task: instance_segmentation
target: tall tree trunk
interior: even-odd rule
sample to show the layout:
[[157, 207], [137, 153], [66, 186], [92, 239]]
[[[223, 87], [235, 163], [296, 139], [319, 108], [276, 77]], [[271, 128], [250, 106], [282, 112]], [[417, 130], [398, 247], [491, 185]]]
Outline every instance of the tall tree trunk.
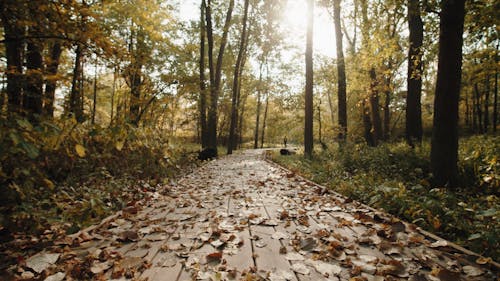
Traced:
[[387, 79], [384, 92], [385, 96], [384, 107], [384, 112], [383, 133], [383, 140], [388, 141], [390, 137], [391, 133], [390, 123], [391, 115], [390, 107], [391, 101], [392, 92], [390, 86], [390, 79]]
[[304, 155], [308, 158], [312, 158], [313, 148], [313, 26], [314, 20], [313, 16], [314, 6], [314, 0], [308, 0], [307, 23], [307, 36], [306, 43], [305, 60], [306, 68], [305, 105], [305, 115], [304, 138]]
[[362, 108], [361, 106], [362, 111], [362, 115], [364, 131], [364, 136], [366, 143], [370, 146], [375, 146], [375, 143], [374, 138], [372, 132], [372, 124], [370, 114], [370, 109], [368, 105], [367, 100], [368, 99], [364, 98], [362, 100]]
[[458, 183], [458, 109], [461, 78], [464, 13], [465, 0], [443, 0], [441, 4], [438, 69], [434, 107], [433, 127], [431, 145], [431, 168], [433, 175], [433, 184], [436, 186], [442, 186], [457, 187]]
[[484, 133], [488, 133], [489, 125], [489, 109], [490, 89], [490, 77], [488, 74], [485, 82], [485, 86], [484, 105]]
[[481, 94], [479, 90], [479, 87], [477, 83], [475, 83], [474, 86], [475, 97], [476, 103], [475, 101], [476, 109], [476, 118], [478, 122], [477, 131], [475, 132], [479, 133], [482, 133], [483, 131], [483, 124], [482, 119], [483, 115], [481, 107]]
[[262, 87], [262, 80], [264, 59], [262, 56], [259, 71], [259, 79], [257, 91], [257, 98], [256, 115], [256, 119], [254, 135], [254, 149], [257, 149], [258, 147], [260, 119], [260, 114], [262, 102], [261, 103]]
[[421, 17], [420, 5], [419, 0], [408, 0], [408, 15], [409, 37], [408, 62], [407, 85], [406, 110], [406, 129], [405, 133], [407, 142], [410, 146], [414, 147], [414, 142], [421, 143], [423, 130], [422, 129], [421, 104], [422, 74], [422, 60], [423, 28], [423, 23]]
[[[494, 102], [493, 107], [494, 105], [493, 112], [493, 131], [495, 132], [497, 131], [498, 113], [498, 69], [496, 69], [495, 72], [494, 94]], [[497, 48], [498, 50], [498, 45]]]
[[97, 78], [98, 70], [97, 59], [97, 55], [96, 57], [94, 73], [93, 94], [93, 100], [91, 118], [91, 124], [95, 124], [96, 111], [97, 97]]
[[[26, 73], [25, 88], [23, 100], [23, 107], [31, 121], [36, 122], [42, 113], [43, 109], [43, 57], [42, 59], [43, 45], [37, 40], [33, 39], [27, 42], [26, 65], [27, 71]], [[33, 28], [30, 28], [29, 34], [34, 37], [40, 34]]]
[[469, 97], [468, 92], [465, 92], [465, 124], [468, 129], [470, 129], [470, 110]]
[[370, 77], [371, 81], [370, 90], [370, 98], [369, 96], [372, 127], [372, 133], [375, 147], [382, 138], [382, 123], [381, 119], [380, 114], [379, 92], [377, 79], [374, 67], [372, 67], [370, 71]]
[[334, 130], [336, 129], [335, 122], [335, 117], [333, 105], [332, 98], [330, 93], [327, 93], [328, 103], [330, 111], [330, 117]]
[[212, 21], [211, 16], [211, 0], [208, 0], [208, 4], [206, 8], [207, 35], [209, 50], [208, 54], [209, 56], [209, 63], [211, 84], [210, 91], [210, 101], [208, 109], [208, 120], [207, 124], [208, 136], [208, 140], [207, 147], [217, 151], [217, 137], [218, 101], [220, 89], [222, 66], [223, 58], [225, 49], [234, 6], [234, 0], [230, 0], [229, 7], [227, 12], [218, 54], [216, 65], [214, 67], [213, 58], [213, 46], [214, 46]]
[[266, 93], [266, 97], [264, 113], [262, 126], [261, 139], [261, 148], [265, 147], [264, 146], [265, 136], [267, 117], [268, 113], [269, 101], [269, 93]]
[[232, 154], [232, 151], [236, 143], [236, 129], [238, 113], [238, 93], [240, 85], [240, 76], [242, 67], [243, 57], [245, 50], [246, 41], [247, 23], [248, 16], [249, 0], [245, 0], [244, 5], [244, 16], [242, 22], [242, 29], [239, 49], [235, 67], [234, 71], [233, 82], [232, 94], [231, 111], [230, 128], [229, 133], [229, 138], [227, 148], [227, 154]]
[[114, 67], [113, 78], [112, 86], [111, 99], [111, 105], [110, 122], [110, 126], [112, 126], [113, 125], [114, 111], [115, 96], [116, 88], [117, 72], [118, 67], [116, 66]]
[[206, 3], [205, 0], [202, 0], [200, 11], [200, 49], [199, 72], [199, 80], [200, 89], [199, 106], [199, 111], [201, 134], [201, 142], [202, 148], [206, 148], [208, 144], [207, 127], [207, 94], [206, 90], [205, 65], [205, 37], [206, 33], [205, 18]]
[[244, 119], [244, 115], [246, 107], [246, 102], [248, 95], [249, 94], [246, 94], [239, 100], [243, 102], [241, 102], [241, 110], [239, 114], [238, 131], [238, 146], [240, 149], [243, 143], [243, 131]]
[[75, 118], [79, 122], [83, 122], [83, 113], [82, 108], [80, 104], [82, 99], [81, 98], [82, 92], [81, 94], [81, 89], [80, 84], [82, 84], [81, 78], [82, 72], [82, 68], [83, 48], [81, 44], [78, 44], [76, 48], [75, 55], [75, 60], [73, 72], [72, 82], [72, 86], [70, 94], [69, 105], [69, 111]]
[[346, 140], [347, 130], [347, 112], [346, 89], [346, 77], [344, 56], [343, 51], [342, 32], [340, 20], [341, 14], [341, 8], [340, 6], [341, 0], [334, 0], [334, 17], [336, 40], [337, 65], [338, 81], [338, 123], [340, 130], [338, 136], [339, 140], [344, 141]]
[[321, 110], [321, 100], [319, 100], [319, 105], [317, 106], [318, 116], [318, 139], [320, 144], [323, 144], [322, 137], [322, 127]]
[[23, 61], [22, 61], [24, 29], [21, 25], [20, 20], [15, 10], [11, 9], [15, 6], [14, 0], [10, 0], [0, 4], [2, 21], [4, 32], [5, 55], [7, 62], [7, 69], [6, 73], [7, 79], [7, 83], [6, 92], [8, 100], [8, 113], [11, 114], [21, 113], [22, 107], [22, 99], [23, 91], [22, 87], [23, 71]]
[[47, 77], [45, 89], [44, 110], [44, 114], [49, 117], [53, 117], [54, 111], [55, 92], [57, 85], [57, 77], [61, 54], [62, 54], [62, 46], [59, 41], [55, 41], [51, 46], [50, 57], [47, 64], [47, 69], [46, 69], [48, 77]]

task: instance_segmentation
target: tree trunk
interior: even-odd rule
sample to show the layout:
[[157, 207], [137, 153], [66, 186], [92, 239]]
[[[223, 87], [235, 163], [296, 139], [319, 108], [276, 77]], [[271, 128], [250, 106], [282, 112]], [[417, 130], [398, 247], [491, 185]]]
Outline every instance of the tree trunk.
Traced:
[[304, 154], [306, 158], [312, 158], [313, 148], [313, 22], [314, 0], [308, 0], [307, 23], [307, 32], [306, 47], [305, 56], [306, 72], [305, 101], [305, 115], [304, 138]]
[[45, 88], [44, 110], [44, 114], [49, 117], [53, 117], [54, 111], [55, 92], [57, 85], [57, 80], [58, 68], [60, 63], [60, 59], [62, 52], [62, 46], [60, 42], [56, 41], [52, 45], [50, 56], [47, 65], [47, 75], [48, 75]]
[[[4, 35], [5, 54], [7, 63], [7, 69], [6, 73], [7, 79], [7, 83], [6, 92], [8, 100], [8, 113], [11, 114], [21, 113], [22, 107], [22, 99], [23, 91], [22, 87], [23, 71], [23, 65], [22, 58], [24, 29], [20, 25], [20, 20], [16, 17], [16, 13], [11, 8], [12, 3], [3, 3], [1, 6], [1, 12]], [[16, 1], [8, 1], [12, 2]]]
[[[25, 88], [23, 100], [23, 105], [28, 117], [31, 121], [36, 122], [42, 113], [43, 109], [43, 57], [42, 59], [43, 45], [38, 40], [32, 39], [27, 43], [26, 64], [27, 71], [26, 72]], [[39, 33], [31, 28], [29, 32], [30, 36], [37, 36]]]
[[260, 121], [260, 114], [262, 102], [261, 101], [262, 81], [263, 63], [263, 57], [260, 64], [259, 73], [259, 79], [257, 91], [257, 98], [256, 115], [256, 119], [254, 135], [254, 149], [258, 148], [259, 131]]
[[319, 100], [319, 105], [317, 106], [318, 116], [318, 140], [320, 144], [323, 144], [322, 137], [322, 127], [321, 110], [321, 100]]
[[227, 12], [223, 29], [223, 34], [221, 40], [216, 66], [214, 68], [213, 59], [213, 48], [214, 44], [211, 14], [211, 0], [208, 0], [208, 4], [206, 8], [207, 34], [209, 49], [209, 58], [211, 86], [210, 89], [210, 101], [208, 109], [208, 116], [207, 129], [208, 138], [207, 147], [217, 151], [217, 137], [218, 101], [220, 89], [222, 66], [223, 58], [227, 40], [234, 4], [234, 0], [230, 0], [229, 7]]
[[338, 123], [340, 130], [338, 136], [339, 140], [344, 141], [346, 140], [347, 130], [347, 112], [346, 89], [346, 79], [345, 64], [343, 50], [342, 33], [340, 21], [341, 13], [341, 9], [340, 4], [341, 0], [334, 0], [334, 20], [335, 26], [336, 44], [337, 62], [338, 84]]
[[475, 101], [476, 109], [476, 118], [478, 123], [477, 124], [476, 132], [478, 133], [482, 133], [483, 131], [483, 124], [482, 119], [483, 115], [481, 107], [481, 94], [479, 90], [479, 87], [477, 83], [474, 84], [475, 97], [476, 103]]
[[390, 89], [390, 80], [388, 79], [387, 78], [385, 92], [384, 112], [383, 133], [383, 139], [384, 141], [388, 141], [390, 137], [391, 131], [390, 124], [391, 114], [390, 107], [392, 91]]
[[111, 105], [110, 122], [110, 126], [114, 125], [113, 124], [114, 112], [115, 94], [116, 90], [117, 71], [118, 66], [115, 66], [114, 69], [113, 74], [113, 78], [111, 96]]
[[362, 101], [362, 108], [361, 106], [362, 111], [362, 115], [364, 131], [364, 136], [365, 140], [369, 146], [375, 146], [375, 143], [372, 132], [372, 124], [370, 116], [370, 109], [367, 103], [365, 97]]
[[382, 123], [380, 115], [379, 102], [379, 95], [378, 84], [375, 69], [372, 67], [370, 71], [370, 77], [371, 81], [370, 90], [370, 95], [369, 99], [370, 103], [370, 107], [372, 127], [372, 132], [374, 144], [376, 147], [382, 138]]
[[331, 96], [333, 94], [327, 93], [328, 103], [330, 111], [330, 116], [334, 131], [336, 129], [335, 122], [335, 117], [332, 99]]
[[489, 125], [489, 109], [490, 89], [490, 77], [488, 74], [485, 82], [485, 86], [484, 105], [484, 133], [488, 133]]
[[249, 0], [245, 0], [244, 5], [244, 16], [242, 22], [242, 29], [239, 49], [235, 67], [234, 72], [232, 93], [231, 112], [230, 128], [229, 133], [229, 138], [227, 148], [227, 154], [232, 154], [232, 151], [236, 143], [236, 129], [238, 113], [238, 109], [237, 105], [239, 104], [238, 99], [238, 93], [240, 85], [240, 76], [243, 65], [242, 65], [246, 42], [247, 22], [248, 16]]
[[93, 101], [91, 119], [91, 124], [95, 124], [96, 111], [97, 97], [97, 76], [98, 72], [97, 57], [96, 58], [94, 73], [93, 94]]
[[199, 107], [199, 111], [201, 134], [201, 142], [202, 148], [206, 148], [208, 144], [207, 133], [207, 100], [205, 70], [205, 33], [206, 35], [205, 16], [206, 4], [205, 0], [202, 0], [200, 12], [200, 49], [199, 72], [199, 80], [200, 90]]
[[244, 115], [246, 107], [246, 102], [248, 95], [249, 94], [246, 94], [240, 99], [241, 103], [241, 110], [239, 114], [238, 131], [238, 147], [241, 148], [243, 141], [243, 135]]
[[436, 186], [442, 186], [457, 187], [458, 183], [458, 109], [461, 78], [464, 13], [465, 0], [444, 0], [441, 2], [440, 25], [438, 69], [435, 95], [433, 127], [431, 145], [431, 168], [433, 175], [433, 184]]
[[469, 96], [467, 92], [465, 94], [465, 124], [468, 129], [470, 129], [470, 111]]
[[493, 112], [493, 131], [495, 132], [497, 131], [498, 113], [498, 69], [495, 70], [495, 75], [494, 94], [494, 102], [493, 107], [494, 105]]
[[73, 72], [72, 85], [69, 102], [69, 111], [75, 118], [79, 122], [83, 122], [83, 112], [81, 109], [81, 89], [80, 84], [84, 82], [80, 80], [82, 71], [82, 66], [83, 48], [81, 44], [78, 44], [76, 48], [75, 55], [75, 60]]
[[407, 84], [406, 111], [406, 140], [409, 145], [413, 147], [414, 146], [414, 142], [421, 143], [423, 130], [422, 129], [421, 104], [422, 74], [422, 60], [423, 28], [423, 23], [421, 18], [420, 5], [419, 0], [408, 0], [408, 15], [409, 37], [408, 63]]
[[266, 93], [266, 99], [264, 113], [262, 126], [261, 139], [261, 148], [265, 147], [264, 146], [265, 136], [266, 125], [268, 112], [269, 100], [269, 93]]

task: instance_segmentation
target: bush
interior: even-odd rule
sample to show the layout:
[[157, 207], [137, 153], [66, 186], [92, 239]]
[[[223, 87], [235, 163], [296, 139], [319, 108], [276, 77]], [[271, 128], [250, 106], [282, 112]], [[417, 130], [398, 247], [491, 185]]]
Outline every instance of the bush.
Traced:
[[109, 128], [104, 128], [77, 123], [74, 119], [65, 119], [46, 121], [33, 125], [22, 117], [12, 119], [0, 121], [0, 211], [0, 229], [7, 229], [11, 231], [24, 231], [35, 233], [43, 230], [48, 221], [71, 224], [69, 231], [73, 232], [84, 226], [99, 220], [113, 211], [123, 208], [128, 202], [140, 199], [143, 195], [142, 190], [150, 188], [179, 173], [187, 164], [196, 163], [195, 156], [187, 146], [176, 146], [174, 142], [157, 129], [139, 128], [126, 124]]
[[500, 225], [498, 218], [499, 214], [499, 168], [500, 142], [498, 137], [481, 137], [462, 139], [460, 144], [459, 165], [462, 187], [457, 189], [432, 188], [429, 183], [431, 177], [429, 167], [430, 144], [426, 142], [420, 147], [412, 149], [402, 142], [382, 145], [374, 148], [361, 144], [348, 144], [342, 147], [317, 154], [313, 161], [308, 160], [299, 155], [283, 157], [275, 154], [274, 159], [288, 168], [349, 197], [415, 223], [423, 228], [469, 248], [498, 260], [500, 256], [500, 242], [498, 241]]

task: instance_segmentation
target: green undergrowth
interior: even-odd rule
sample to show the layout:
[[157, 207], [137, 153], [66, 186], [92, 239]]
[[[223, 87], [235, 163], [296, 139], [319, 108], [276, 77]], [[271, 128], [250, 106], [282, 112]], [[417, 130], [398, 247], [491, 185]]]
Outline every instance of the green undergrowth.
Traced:
[[432, 188], [430, 184], [431, 175], [429, 169], [430, 144], [426, 142], [420, 147], [412, 149], [404, 143], [385, 144], [375, 148], [360, 144], [348, 144], [341, 148], [333, 148], [316, 152], [313, 160], [304, 159], [303, 155], [281, 156], [276, 153], [272, 154], [273, 160], [302, 175], [318, 183], [325, 185], [346, 196], [387, 212], [411, 222], [427, 230], [481, 254], [489, 256], [498, 261], [500, 257], [500, 219], [499, 195], [500, 189], [500, 136], [482, 136], [463, 139], [460, 144], [459, 165], [462, 187], [456, 189], [444, 188]]
[[41, 233], [49, 227], [58, 225], [68, 233], [73, 233], [86, 226], [99, 221], [104, 217], [144, 197], [147, 191], [156, 191], [167, 181], [187, 170], [195, 163], [197, 147], [184, 140], [176, 140], [168, 137], [161, 131], [149, 128], [139, 128], [126, 124], [105, 128], [96, 125], [80, 124], [73, 119], [52, 120], [34, 125], [22, 118], [10, 120], [0, 120], [0, 233], [6, 237], [14, 233], [36, 234]]

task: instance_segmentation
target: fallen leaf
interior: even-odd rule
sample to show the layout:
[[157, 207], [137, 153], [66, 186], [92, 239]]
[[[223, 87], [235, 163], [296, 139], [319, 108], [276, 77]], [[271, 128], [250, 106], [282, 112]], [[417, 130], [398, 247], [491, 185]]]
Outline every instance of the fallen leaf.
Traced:
[[91, 266], [90, 271], [95, 274], [99, 274], [109, 269], [112, 265], [109, 261], [105, 261], [107, 262], [100, 262], [95, 263]]
[[121, 233], [119, 239], [118, 237], [118, 241], [127, 242], [135, 242], [139, 240], [139, 237], [136, 231], [135, 231], [128, 230]]
[[484, 265], [489, 263], [493, 260], [491, 258], [479, 257], [476, 261], [477, 265], [478, 264]]
[[82, 158], [85, 157], [86, 153], [85, 149], [82, 145], [78, 144], [75, 145], [75, 150], [78, 156]]
[[435, 241], [435, 242], [430, 244], [430, 247], [433, 248], [444, 247], [448, 246], [448, 242], [445, 240], [437, 240], [439, 241]]
[[300, 246], [301, 250], [307, 251], [311, 251], [316, 247], [317, 243], [317, 242], [314, 238], [310, 237], [303, 239], [300, 241]]
[[321, 261], [315, 261], [310, 259], [306, 261], [306, 263], [314, 267], [316, 270], [318, 272], [327, 278], [330, 276], [335, 276], [340, 274], [342, 270], [342, 268], [336, 264], [332, 264]]
[[60, 254], [54, 254], [42, 252], [31, 257], [26, 260], [26, 266], [29, 268], [33, 269], [36, 273], [40, 273], [42, 272], [50, 266], [56, 263], [60, 256]]
[[213, 252], [215, 253], [211, 253], [206, 256], [207, 262], [220, 261], [222, 258], [222, 252]]
[[60, 281], [64, 280], [64, 279], [66, 276], [67, 275], [63, 272], [60, 272], [56, 273], [52, 275], [51, 275], [44, 279], [44, 281]]
[[295, 272], [300, 273], [298, 274], [308, 275], [310, 274], [310, 270], [305, 264], [297, 262], [292, 265], [292, 270]]
[[469, 276], [470, 277], [474, 277], [479, 276], [485, 273], [480, 269], [476, 267], [468, 265], [462, 268], [463, 272]]

